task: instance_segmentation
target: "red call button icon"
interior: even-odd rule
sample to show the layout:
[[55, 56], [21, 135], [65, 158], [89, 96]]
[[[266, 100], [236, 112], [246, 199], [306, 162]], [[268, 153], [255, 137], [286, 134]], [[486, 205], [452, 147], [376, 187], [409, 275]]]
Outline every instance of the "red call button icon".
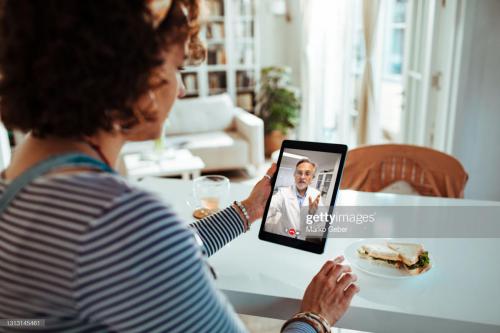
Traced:
[[289, 229], [288, 233], [292, 236], [294, 236], [296, 233], [295, 229], [291, 228], [292, 229]]

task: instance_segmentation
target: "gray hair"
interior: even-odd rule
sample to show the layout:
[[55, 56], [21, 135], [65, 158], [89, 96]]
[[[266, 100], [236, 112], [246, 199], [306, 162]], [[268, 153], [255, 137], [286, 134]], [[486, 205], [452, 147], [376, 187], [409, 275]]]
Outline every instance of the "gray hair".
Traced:
[[316, 173], [317, 169], [317, 164], [309, 159], [308, 158], [304, 158], [304, 159], [299, 160], [296, 165], [296, 169], [300, 164], [307, 163], [311, 164], [314, 168], [314, 174]]

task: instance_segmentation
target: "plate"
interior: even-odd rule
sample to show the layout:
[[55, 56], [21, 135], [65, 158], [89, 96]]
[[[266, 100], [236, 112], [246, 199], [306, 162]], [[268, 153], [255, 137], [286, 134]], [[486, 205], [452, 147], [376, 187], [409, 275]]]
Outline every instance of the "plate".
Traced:
[[[376, 261], [360, 258], [357, 252], [358, 248], [365, 244], [384, 244], [392, 239], [364, 239], [350, 244], [344, 251], [345, 258], [348, 260], [352, 267], [356, 268], [364, 272], [378, 277], [394, 279], [405, 279], [424, 275], [430, 270], [418, 275], [410, 275], [401, 270], [395, 268], [387, 267], [376, 262]], [[434, 265], [432, 258], [430, 258], [433, 265]], [[402, 242], [399, 238], [397, 241]]]

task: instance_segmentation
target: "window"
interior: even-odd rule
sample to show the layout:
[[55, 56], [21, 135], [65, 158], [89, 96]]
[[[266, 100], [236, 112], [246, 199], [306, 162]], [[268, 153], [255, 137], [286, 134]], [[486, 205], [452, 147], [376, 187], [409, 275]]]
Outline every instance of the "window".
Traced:
[[396, 81], [401, 79], [403, 63], [404, 41], [405, 31], [406, 25], [405, 21], [406, 15], [406, 0], [391, 0], [388, 5], [388, 13], [389, 21], [387, 25], [387, 32], [385, 41], [383, 58], [384, 64], [384, 76], [387, 77], [396, 76]]
[[[359, 96], [361, 89], [366, 55], [363, 24], [363, 0], [347, 1], [305, 1], [307, 42], [306, 47], [307, 64], [302, 79], [306, 82], [304, 93], [307, 97], [306, 104], [307, 116], [302, 117], [305, 138], [330, 142], [344, 142], [352, 146], [357, 145], [357, 129], [359, 105]], [[378, 23], [372, 62], [374, 84], [378, 114], [376, 122], [371, 123], [379, 138], [384, 142], [397, 142], [402, 140], [403, 71], [407, 9], [407, 0], [381, 0], [378, 16]]]
[[[374, 77], [378, 98], [379, 122], [379, 132], [383, 142], [398, 142], [402, 140], [402, 128], [403, 82], [404, 45], [405, 43], [407, 0], [381, 0], [378, 29], [382, 32], [378, 34], [380, 38], [375, 47], [375, 66], [381, 67], [380, 69], [374, 68], [374, 73], [380, 73]], [[354, 91], [353, 112], [353, 129], [355, 126], [359, 104], [358, 100], [362, 82], [363, 68], [365, 60], [364, 39], [362, 21], [362, 0], [357, 0], [354, 4], [356, 16], [354, 22], [353, 40], [354, 56], [352, 70], [352, 82]]]
[[405, 37], [406, 29], [406, 16], [407, 0], [386, 0], [385, 6], [381, 7], [386, 11], [379, 16], [384, 22], [378, 27], [384, 31], [384, 37], [382, 43], [382, 54], [381, 63], [382, 67], [381, 76], [379, 108], [380, 122], [382, 138], [383, 142], [401, 142], [403, 138], [402, 127], [402, 118], [403, 96], [404, 85], [403, 78], [403, 68]]

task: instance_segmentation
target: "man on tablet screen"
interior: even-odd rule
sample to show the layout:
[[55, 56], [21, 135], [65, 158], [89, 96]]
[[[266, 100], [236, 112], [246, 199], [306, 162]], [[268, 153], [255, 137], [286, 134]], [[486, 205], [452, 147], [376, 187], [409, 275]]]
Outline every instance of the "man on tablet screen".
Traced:
[[265, 225], [265, 231], [280, 235], [296, 238], [304, 240], [307, 236], [305, 232], [305, 223], [301, 223], [300, 218], [301, 208], [308, 206], [308, 214], [315, 214], [318, 207], [323, 205], [320, 191], [310, 186], [314, 178], [317, 167], [314, 162], [308, 159], [302, 159], [297, 162], [294, 173], [294, 185], [280, 188], [272, 197]]

